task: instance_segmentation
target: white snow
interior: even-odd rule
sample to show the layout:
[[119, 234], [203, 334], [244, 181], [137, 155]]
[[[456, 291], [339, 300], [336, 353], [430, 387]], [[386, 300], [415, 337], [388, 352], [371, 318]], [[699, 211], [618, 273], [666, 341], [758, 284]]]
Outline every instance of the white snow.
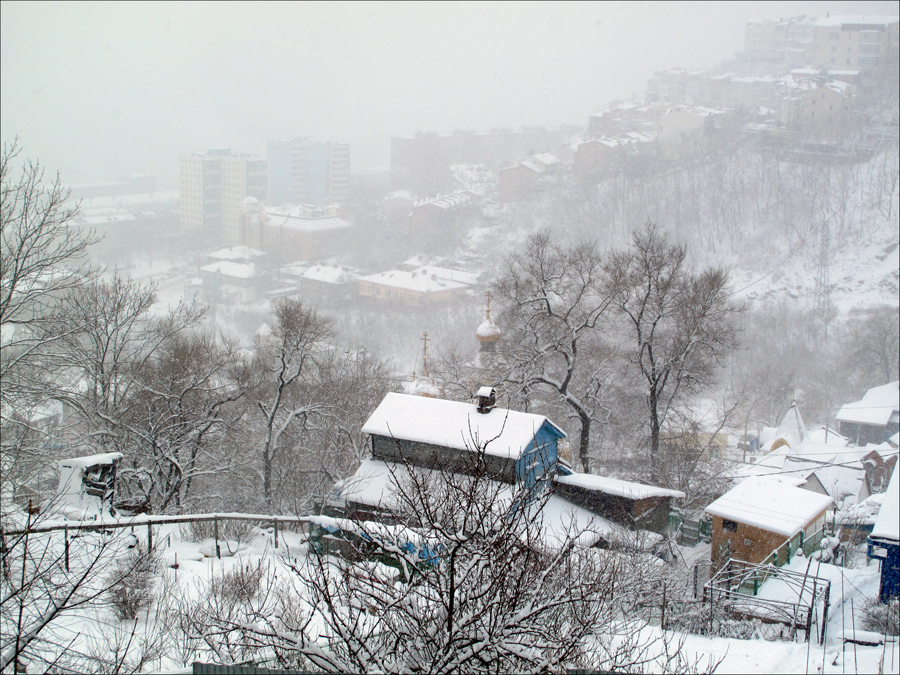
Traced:
[[477, 450], [483, 446], [486, 454], [516, 459], [520, 457], [543, 424], [548, 423], [563, 438], [565, 433], [544, 416], [497, 408], [485, 414], [477, 413], [477, 405], [394, 393], [389, 393], [363, 426], [362, 432], [462, 450]]
[[220, 249], [208, 254], [207, 257], [212, 260], [233, 261], [249, 261], [253, 259], [268, 255], [262, 251], [243, 245]]
[[420, 272], [410, 272], [398, 270], [391, 271], [365, 276], [358, 278], [361, 283], [371, 283], [405, 290], [409, 290], [424, 293], [429, 293], [450, 290], [459, 290], [468, 288], [470, 284], [448, 280]]
[[831, 497], [788, 485], [783, 482], [765, 477], [751, 477], [743, 481], [724, 495], [705, 508], [707, 513], [776, 533], [791, 537], [803, 530], [817, 515], [834, 503]]
[[250, 279], [256, 277], [256, 267], [254, 263], [239, 263], [228, 261], [220, 261], [200, 268], [200, 272], [205, 272], [211, 274], [220, 274], [227, 277], [246, 279]]
[[900, 380], [892, 383], [869, 389], [861, 400], [844, 405], [835, 418], [839, 421], [858, 423], [879, 426], [883, 426], [887, 424], [894, 413], [900, 409]]
[[900, 491], [900, 480], [898, 476], [900, 471], [894, 470], [881, 508], [871, 534], [871, 538], [900, 542]]
[[686, 496], [684, 492], [649, 485], [602, 476], [580, 473], [573, 473], [572, 475], [558, 476], [554, 479], [560, 483], [598, 491], [608, 494], [633, 499], [645, 499], [657, 497], [669, 497], [682, 499]]

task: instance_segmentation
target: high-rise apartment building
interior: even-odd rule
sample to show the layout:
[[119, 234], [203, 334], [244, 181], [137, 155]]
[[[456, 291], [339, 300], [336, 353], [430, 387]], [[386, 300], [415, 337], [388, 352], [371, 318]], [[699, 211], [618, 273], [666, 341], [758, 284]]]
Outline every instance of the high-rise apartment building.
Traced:
[[810, 63], [814, 34], [815, 19], [803, 15], [784, 19], [747, 22], [745, 33], [745, 54], [749, 59], [766, 61], [792, 67], [802, 66]]
[[302, 137], [298, 137], [288, 141], [269, 141], [268, 146], [268, 200], [270, 205], [299, 204], [321, 206], [346, 201], [349, 192], [350, 157], [349, 145], [331, 142], [324, 142]]
[[813, 66], [870, 70], [896, 64], [900, 39], [900, 19], [897, 15], [891, 16], [830, 16], [815, 22]]
[[203, 153], [182, 155], [180, 165], [180, 197], [182, 233], [196, 238], [201, 245], [232, 246], [240, 243], [241, 231], [241, 205], [248, 196], [264, 201], [267, 193], [267, 180], [266, 159], [251, 155], [233, 155], [229, 148], [215, 148]]

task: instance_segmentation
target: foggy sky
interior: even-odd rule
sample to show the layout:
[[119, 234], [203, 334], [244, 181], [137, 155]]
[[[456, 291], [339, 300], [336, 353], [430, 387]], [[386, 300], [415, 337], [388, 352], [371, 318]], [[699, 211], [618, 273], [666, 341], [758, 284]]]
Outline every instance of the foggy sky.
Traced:
[[6, 144], [18, 135], [28, 157], [39, 157], [49, 169], [62, 171], [64, 182], [114, 180], [127, 173], [155, 173], [174, 186], [179, 154], [217, 146], [264, 154], [266, 140], [306, 135], [350, 142], [354, 170], [388, 166], [388, 137], [418, 131], [486, 130], [498, 126], [585, 124], [588, 115], [613, 100], [642, 96], [652, 71], [668, 67], [713, 67], [743, 48], [744, 25], [748, 20], [806, 14], [897, 14], [897, 2], [562, 3], [538, 4], [434, 3], [161, 3], [3, 3], [0, 19], [0, 132]]

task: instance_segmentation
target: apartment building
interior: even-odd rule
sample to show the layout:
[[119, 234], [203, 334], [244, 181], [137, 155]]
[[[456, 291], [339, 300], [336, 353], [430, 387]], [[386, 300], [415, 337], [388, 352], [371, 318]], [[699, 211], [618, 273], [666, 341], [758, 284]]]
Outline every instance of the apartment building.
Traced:
[[890, 16], [841, 15], [843, 16], [828, 16], [815, 22], [814, 48], [812, 62], [816, 66], [869, 70], [876, 69], [898, 61], [898, 40], [900, 36], [900, 16]]
[[792, 67], [805, 65], [810, 63], [815, 31], [815, 19], [802, 15], [785, 19], [748, 22], [745, 31], [745, 56], [752, 60], [769, 62]]
[[269, 141], [268, 146], [268, 202], [274, 206], [289, 204], [319, 206], [344, 202], [349, 196], [350, 148], [348, 144], [318, 141], [304, 137], [296, 137], [289, 141]]
[[465, 164], [481, 165], [489, 171], [495, 171], [519, 157], [542, 152], [559, 153], [572, 137], [581, 135], [583, 130], [576, 126], [562, 126], [556, 130], [533, 126], [516, 131], [509, 129], [497, 128], [485, 133], [477, 133], [473, 130], [457, 130], [450, 134], [439, 134], [435, 132], [418, 132], [412, 137], [391, 137], [391, 172], [393, 188], [409, 190], [421, 197], [450, 192], [459, 187], [459, 181], [450, 166]]
[[238, 155], [232, 154], [230, 148], [213, 148], [205, 152], [181, 155], [180, 164], [180, 210], [182, 234], [195, 238], [201, 246], [232, 246], [241, 243], [242, 204], [245, 198], [265, 199], [267, 191], [266, 159], [258, 156], [242, 154]]

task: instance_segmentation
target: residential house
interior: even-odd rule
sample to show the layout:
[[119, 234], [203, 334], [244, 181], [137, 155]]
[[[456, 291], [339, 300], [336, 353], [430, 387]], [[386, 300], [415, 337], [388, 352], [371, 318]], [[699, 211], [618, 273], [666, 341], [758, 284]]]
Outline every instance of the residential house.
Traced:
[[438, 399], [431, 393], [424, 395], [388, 394], [362, 428], [371, 438], [372, 454], [352, 477], [336, 485], [324, 511], [325, 516], [377, 520], [389, 525], [396, 524], [397, 489], [408, 480], [412, 466], [423, 472], [441, 471], [460, 476], [485, 475], [499, 490], [497, 494], [512, 497], [516, 486], [524, 487], [529, 496], [545, 495], [541, 526], [550, 540], [561, 540], [570, 526], [578, 528], [580, 545], [606, 547], [626, 533], [631, 545], [651, 548], [663, 539], [657, 532], [666, 531], [669, 499], [683, 497], [682, 493], [596, 476], [574, 473], [558, 458], [559, 442], [566, 437], [563, 431], [544, 416], [495, 407], [496, 391], [486, 386], [477, 393], [477, 403], [464, 403]]
[[210, 302], [236, 303], [240, 304], [252, 302], [259, 299], [263, 291], [264, 277], [259, 272], [256, 263], [243, 263], [228, 261], [219, 261], [200, 268], [199, 273], [203, 284], [204, 294]]
[[351, 224], [337, 215], [337, 209], [329, 208], [292, 205], [266, 208], [263, 212], [246, 213], [244, 229], [246, 243], [270, 253], [280, 264], [292, 260], [312, 260], [326, 258], [338, 252], [351, 231]]
[[895, 473], [885, 494], [885, 499], [868, 540], [867, 554], [869, 558], [880, 559], [881, 571], [879, 594], [880, 602], [885, 603], [892, 597], [900, 596], [900, 481]]
[[303, 271], [301, 277], [301, 293], [303, 300], [316, 305], [331, 306], [349, 301], [357, 296], [357, 282], [358, 274], [345, 267], [317, 264]]
[[836, 417], [840, 433], [848, 438], [851, 443], [863, 446], [867, 443], [880, 444], [900, 431], [900, 380], [887, 384], [869, 389], [861, 400], [843, 405]]
[[448, 302], [471, 292], [476, 281], [473, 275], [460, 271], [437, 267], [422, 267], [411, 271], [395, 270], [359, 277], [359, 295], [381, 301], [417, 306]]
[[785, 564], [801, 548], [808, 553], [814, 550], [823, 536], [827, 510], [834, 504], [831, 497], [797, 487], [771, 477], [752, 477], [746, 479], [706, 507], [705, 512], [713, 518], [711, 554], [714, 568], [720, 568], [733, 558], [754, 564], [771, 563], [779, 566]]

